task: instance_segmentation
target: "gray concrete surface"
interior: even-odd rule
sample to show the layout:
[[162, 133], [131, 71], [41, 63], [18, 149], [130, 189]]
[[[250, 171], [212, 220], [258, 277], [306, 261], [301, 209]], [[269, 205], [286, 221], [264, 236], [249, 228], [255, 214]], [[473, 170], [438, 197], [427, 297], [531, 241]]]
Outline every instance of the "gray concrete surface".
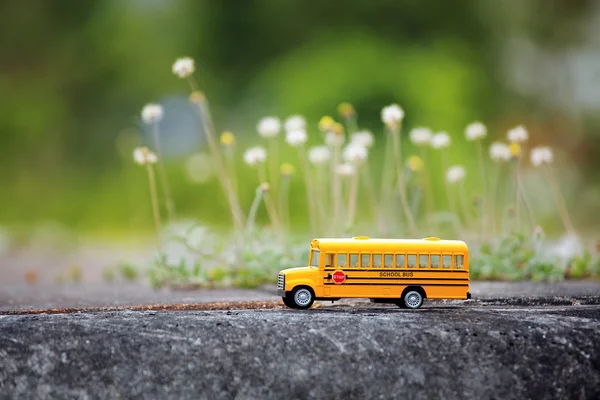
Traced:
[[257, 399], [350, 399], [433, 398], [456, 399], [600, 399], [600, 305], [538, 306], [481, 306], [473, 302], [458, 306], [430, 303], [420, 310], [409, 311], [386, 305], [342, 305], [305, 311], [282, 309], [198, 312], [136, 312], [128, 311], [45, 315], [0, 315], [0, 398], [40, 398]]
[[57, 285], [0, 285], [0, 310], [67, 308], [119, 306], [147, 304], [167, 304], [196, 303], [226, 301], [251, 301], [277, 299], [277, 296], [265, 290], [223, 289], [170, 290], [166, 289], [155, 290], [146, 285], [133, 283], [115, 283], [111, 284]]
[[[121, 306], [147, 304], [170, 304], [233, 301], [244, 301], [277, 300], [275, 285], [267, 285], [255, 290], [231, 289], [221, 289], [215, 290], [203, 289], [180, 291], [164, 289], [155, 290], [141, 283], [96, 283], [98, 284], [55, 285], [0, 284], [0, 310], [67, 308]], [[471, 282], [471, 292], [474, 298], [516, 298], [536, 296], [600, 296], [600, 281], [570, 281], [554, 283], [512, 282], [476, 282]]]

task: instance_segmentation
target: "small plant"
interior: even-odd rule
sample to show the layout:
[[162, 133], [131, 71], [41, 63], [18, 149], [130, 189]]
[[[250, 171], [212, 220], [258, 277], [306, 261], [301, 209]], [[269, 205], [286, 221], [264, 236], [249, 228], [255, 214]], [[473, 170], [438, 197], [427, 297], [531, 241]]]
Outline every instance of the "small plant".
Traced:
[[68, 275], [69, 280], [75, 283], [80, 283], [83, 277], [83, 273], [82, 268], [80, 265], [73, 265], [69, 268], [68, 272], [67, 277]]
[[119, 270], [121, 276], [126, 280], [131, 282], [137, 280], [139, 274], [137, 268], [133, 265], [129, 263], [125, 262], [121, 262], [118, 266], [118, 270]]
[[111, 282], [115, 281], [116, 277], [116, 274], [113, 268], [104, 268], [102, 272], [102, 276], [104, 281], [107, 282]]

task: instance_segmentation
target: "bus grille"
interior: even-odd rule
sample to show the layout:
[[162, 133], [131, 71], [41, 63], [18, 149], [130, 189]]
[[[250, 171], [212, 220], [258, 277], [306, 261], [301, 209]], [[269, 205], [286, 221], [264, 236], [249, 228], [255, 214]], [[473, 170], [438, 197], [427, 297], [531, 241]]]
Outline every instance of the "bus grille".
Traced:
[[284, 290], [285, 282], [285, 277], [283, 274], [279, 274], [278, 276], [278, 280], [277, 289]]

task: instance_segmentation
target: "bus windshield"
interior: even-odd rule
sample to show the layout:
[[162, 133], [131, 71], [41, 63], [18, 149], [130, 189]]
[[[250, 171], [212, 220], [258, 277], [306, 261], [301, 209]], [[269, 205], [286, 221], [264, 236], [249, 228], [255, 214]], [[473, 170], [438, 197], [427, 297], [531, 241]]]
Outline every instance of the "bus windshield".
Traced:
[[310, 256], [311, 261], [310, 262], [310, 266], [317, 268], [318, 268], [319, 264], [320, 255], [320, 251], [318, 250], [314, 250], [314, 248], [311, 252], [311, 258]]

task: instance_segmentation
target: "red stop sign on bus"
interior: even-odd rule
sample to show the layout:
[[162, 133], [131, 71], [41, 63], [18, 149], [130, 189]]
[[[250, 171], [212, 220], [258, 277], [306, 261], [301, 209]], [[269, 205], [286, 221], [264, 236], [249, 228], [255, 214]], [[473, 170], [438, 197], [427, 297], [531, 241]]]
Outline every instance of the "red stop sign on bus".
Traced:
[[346, 276], [343, 271], [341, 271], [337, 270], [339, 271], [335, 271], [332, 276], [332, 280], [337, 284], [340, 284], [344, 282], [346, 278]]

